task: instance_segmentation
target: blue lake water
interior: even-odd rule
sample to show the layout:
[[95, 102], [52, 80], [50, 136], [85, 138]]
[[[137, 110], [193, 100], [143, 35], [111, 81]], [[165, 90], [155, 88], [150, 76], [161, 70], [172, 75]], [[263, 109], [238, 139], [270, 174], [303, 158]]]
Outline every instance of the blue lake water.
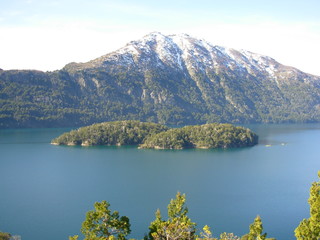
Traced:
[[249, 226], [257, 215], [261, 215], [265, 233], [280, 240], [294, 239], [294, 230], [302, 219], [309, 217], [309, 206], [307, 202], [311, 183], [317, 180], [317, 172], [320, 168], [320, 124], [307, 124], [303, 125], [249, 125], [260, 137], [259, 145], [249, 148], [225, 150], [149, 150], [132, 147], [71, 147], [50, 145], [51, 139], [70, 129], [26, 129], [0, 130], [0, 230], [21, 236], [23, 240], [62, 240], [79, 233], [86, 211], [93, 209], [94, 202], [106, 200], [111, 204], [111, 208], [130, 218], [132, 232], [130, 237], [140, 239], [147, 233], [150, 222], [154, 220], [154, 212], [159, 208], [165, 217], [168, 202], [179, 192], [186, 193], [190, 217], [200, 230], [204, 225], [209, 225], [216, 237], [222, 232], [232, 232], [239, 236], [248, 232]]

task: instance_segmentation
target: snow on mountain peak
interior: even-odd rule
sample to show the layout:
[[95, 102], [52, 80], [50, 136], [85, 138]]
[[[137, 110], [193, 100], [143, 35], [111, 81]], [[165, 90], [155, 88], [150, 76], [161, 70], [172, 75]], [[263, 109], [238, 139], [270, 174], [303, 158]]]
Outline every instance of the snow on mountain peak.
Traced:
[[235, 71], [244, 73], [247, 72], [254, 75], [261, 73], [272, 78], [274, 78], [276, 70], [279, 65], [275, 60], [269, 57], [244, 50], [237, 50], [225, 47], [213, 45], [205, 40], [196, 38], [184, 33], [171, 35], [165, 35], [159, 32], [153, 32], [140, 39], [129, 43], [124, 47], [106, 56], [110, 58], [119, 59], [118, 55], [123, 56], [121, 57], [123, 64], [130, 63], [140, 64], [136, 61], [152, 62], [158, 66], [163, 66], [163, 64], [182, 70], [186, 68], [190, 71], [191, 69], [199, 71], [203, 71], [209, 69], [216, 71], [221, 71], [221, 69]]

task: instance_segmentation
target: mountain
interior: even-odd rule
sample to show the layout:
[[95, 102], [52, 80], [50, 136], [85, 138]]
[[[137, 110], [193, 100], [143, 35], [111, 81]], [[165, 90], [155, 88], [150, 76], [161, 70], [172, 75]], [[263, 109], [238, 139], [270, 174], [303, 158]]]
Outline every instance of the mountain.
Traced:
[[97, 122], [132, 119], [170, 124], [190, 124], [212, 122], [252, 123], [307, 122], [320, 122], [320, 77], [305, 73], [295, 68], [282, 65], [272, 58], [247, 51], [215, 46], [203, 40], [197, 39], [185, 34], [167, 36], [156, 32], [148, 35], [139, 40], [130, 42], [122, 48], [86, 63], [70, 63], [59, 71], [47, 72], [20, 70], [0, 71], [0, 127], [38, 127], [81, 126]]

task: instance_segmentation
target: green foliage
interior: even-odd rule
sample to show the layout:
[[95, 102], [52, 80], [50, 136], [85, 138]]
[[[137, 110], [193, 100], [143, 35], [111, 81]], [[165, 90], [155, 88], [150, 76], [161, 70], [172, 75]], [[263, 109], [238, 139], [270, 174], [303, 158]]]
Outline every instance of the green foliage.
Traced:
[[119, 121], [115, 122], [106, 122], [85, 127], [65, 133], [52, 141], [53, 144], [62, 145], [81, 145], [85, 146], [96, 145], [136, 145], [140, 144], [141, 148], [171, 149], [196, 148], [225, 148], [251, 146], [255, 145], [258, 141], [258, 137], [248, 129], [240, 127], [236, 127], [230, 124], [207, 124], [199, 126], [188, 126], [181, 128], [176, 128], [170, 129], [163, 125], [152, 123], [145, 123], [137, 121]]
[[295, 230], [295, 235], [297, 239], [298, 240], [319, 240], [320, 238], [320, 170], [318, 173], [319, 180], [317, 182], [313, 182], [311, 187], [310, 190], [310, 196], [308, 201], [310, 206], [310, 218], [306, 219], [303, 219], [299, 225]]
[[213, 239], [212, 233], [209, 226], [207, 225], [206, 224], [203, 228], [203, 230], [204, 231], [200, 232], [200, 236], [203, 238], [196, 238], [199, 239], [204, 239], [208, 240], [215, 239], [214, 237]]
[[149, 136], [140, 147], [143, 148], [170, 149], [197, 148], [229, 148], [251, 146], [257, 144], [258, 140], [258, 136], [252, 132], [248, 129], [241, 127], [237, 127], [230, 124], [218, 124], [208, 124], [197, 126], [188, 126], [181, 128], [171, 129], [167, 131], [158, 133], [158, 134]]
[[118, 121], [114, 122], [108, 122], [96, 124], [78, 129], [67, 133], [65, 133], [60, 136], [52, 141], [53, 144], [64, 145], [82, 145], [86, 146], [95, 145], [137, 145], [143, 142], [146, 137], [150, 135], [155, 134], [168, 129], [167, 127], [159, 124], [151, 123], [147, 123], [136, 121]]
[[[178, 192], [175, 199], [171, 200], [168, 206], [168, 220], [163, 220], [160, 210], [156, 210], [155, 220], [149, 224], [149, 235], [144, 238], [146, 240], [198, 240], [204, 239], [209, 240], [217, 240], [219, 239], [213, 237], [210, 228], [206, 225], [200, 233], [200, 237], [196, 236], [196, 225], [187, 215], [188, 209], [185, 205], [186, 199], [185, 195]], [[87, 213], [86, 218], [82, 225], [81, 231], [84, 235], [86, 240], [110, 240], [114, 239], [125, 240], [127, 235], [131, 233], [129, 219], [127, 216], [120, 217], [117, 211], [111, 212], [109, 209], [110, 204], [103, 200], [101, 203], [97, 202], [94, 205], [95, 209]], [[304, 219], [296, 229], [295, 233], [297, 240], [320, 240], [320, 170], [318, 173], [319, 181], [312, 183], [310, 190], [310, 196], [309, 200], [310, 208], [310, 219]], [[274, 238], [266, 238], [267, 233], [263, 233], [263, 227], [261, 217], [257, 216], [249, 228], [249, 233], [241, 237], [242, 240], [277, 240]], [[221, 233], [219, 240], [241, 240], [240, 238], [231, 233]], [[9, 240], [12, 235], [0, 232], [0, 240]], [[79, 236], [69, 236], [69, 240], [77, 240]]]
[[224, 232], [225, 233], [220, 234], [220, 240], [240, 240], [240, 238], [236, 236], [232, 233], [228, 233]]
[[[85, 237], [85, 240], [101, 240], [110, 239], [108, 240], [114, 239], [125, 240], [127, 235], [131, 232], [130, 227], [129, 218], [125, 216], [120, 217], [117, 211], [112, 212], [109, 208], [110, 204], [105, 201], [100, 202], [102, 203], [96, 202], [94, 205], [95, 210], [90, 210], [92, 211], [87, 212], [85, 221], [82, 224], [81, 231]], [[77, 240], [79, 236], [75, 235], [77, 236], [69, 237], [69, 240]]]
[[78, 237], [78, 235], [73, 235], [75, 236], [71, 236], [70, 235], [69, 240], [78, 240], [79, 235]]
[[196, 237], [195, 233], [196, 231], [195, 227], [195, 223], [191, 222], [191, 219], [187, 216], [188, 210], [185, 206], [186, 199], [184, 193], [183, 195], [178, 192], [175, 199], [171, 200], [168, 206], [168, 220], [163, 220], [161, 216], [160, 210], [157, 210], [156, 214], [156, 218], [150, 225], [149, 239], [160, 240], [184, 240], [195, 239]]
[[181, 149], [189, 147], [193, 147], [192, 143], [188, 141], [188, 139], [184, 132], [179, 129], [171, 129], [167, 131], [159, 133], [155, 135], [151, 135], [150, 137], [146, 138], [144, 142], [140, 147], [141, 148], [146, 148], [165, 149]]
[[264, 75], [245, 73], [239, 75], [227, 69], [216, 71], [208, 69], [204, 71], [181, 72], [168, 66], [161, 68], [155, 67], [152, 62], [143, 67], [138, 64], [125, 66], [112, 62], [104, 61], [103, 66], [94, 66], [93, 62], [85, 64], [69, 64], [62, 70], [53, 72], [25, 71], [0, 71], [0, 128], [33, 127], [39, 127], [84, 126], [99, 122], [124, 120], [125, 119], [156, 122], [164, 124], [199, 124], [215, 122], [249, 123], [263, 122], [267, 123], [290, 122], [320, 122], [320, 107], [319, 102], [320, 90], [317, 77], [311, 77], [300, 72], [293, 78], [281, 73], [278, 81], [267, 79]]
[[10, 240], [11, 236], [11, 234], [3, 232], [0, 232], [0, 240]]
[[[206, 225], [205, 225], [202, 232], [200, 232], [200, 236], [203, 238], [197, 238], [197, 240], [202, 240], [200, 239], [209, 240], [218, 240], [218, 239], [213, 237], [210, 229], [211, 228]], [[225, 233], [221, 233], [220, 236], [219, 240], [239, 240], [241, 239], [232, 233], [228, 233], [224, 232]]]
[[262, 221], [260, 217], [261, 216], [257, 216], [254, 220], [254, 222], [250, 225], [249, 229], [250, 229], [249, 233], [245, 235], [240, 239], [242, 240], [265, 240], [267, 235], [266, 233], [262, 234], [263, 230]]

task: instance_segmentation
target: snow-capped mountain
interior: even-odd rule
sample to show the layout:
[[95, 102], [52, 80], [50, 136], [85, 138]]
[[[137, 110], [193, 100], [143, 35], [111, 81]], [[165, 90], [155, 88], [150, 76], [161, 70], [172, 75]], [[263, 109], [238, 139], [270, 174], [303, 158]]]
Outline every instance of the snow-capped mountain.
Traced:
[[244, 50], [237, 50], [220, 46], [216, 46], [209, 43], [202, 39], [196, 39], [186, 34], [172, 35], [167, 36], [158, 32], [154, 32], [137, 41], [132, 41], [124, 47], [112, 53], [103, 56], [88, 63], [78, 65], [80, 68], [85, 67], [93, 67], [107, 65], [110, 63], [115, 62], [124, 66], [135, 64], [141, 69], [145, 70], [152, 65], [161, 68], [170, 67], [184, 71], [192, 72], [201, 71], [213, 71], [217, 74], [224, 70], [233, 72], [244, 75], [249, 74], [255, 76], [263, 76], [271, 79], [280, 80], [289, 77], [303, 77], [306, 82], [313, 79], [318, 79], [318, 77], [306, 74], [294, 68], [282, 65], [270, 57], [254, 53]]
[[[138, 40], [130, 42], [122, 48], [86, 63], [71, 63], [65, 66], [61, 71], [45, 74], [51, 85], [49, 97], [48, 104], [52, 102], [59, 103], [55, 108], [65, 109], [69, 107], [85, 114], [84, 120], [78, 124], [96, 121], [101, 121], [121, 119], [135, 119], [173, 124], [210, 122], [214, 121], [223, 122], [273, 122], [320, 121], [320, 77], [305, 73], [295, 68], [282, 65], [270, 57], [243, 50], [237, 50], [213, 45], [201, 39], [194, 38], [186, 34], [172, 35], [164, 35], [158, 32], [154, 32]], [[65, 86], [61, 96], [53, 94], [55, 86]], [[6, 74], [5, 70], [0, 76], [0, 80]], [[62, 119], [68, 118], [63, 115]], [[37, 99], [42, 99], [40, 95]]]

